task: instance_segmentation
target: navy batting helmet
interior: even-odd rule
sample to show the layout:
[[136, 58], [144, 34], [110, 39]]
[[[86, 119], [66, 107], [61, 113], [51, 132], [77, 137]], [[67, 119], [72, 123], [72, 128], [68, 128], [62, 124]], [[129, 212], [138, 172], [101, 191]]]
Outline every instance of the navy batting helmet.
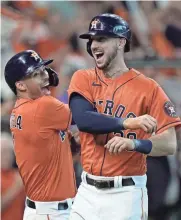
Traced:
[[89, 39], [88, 43], [87, 44], [87, 49], [88, 53], [92, 56], [91, 47], [90, 49], [92, 41], [91, 40], [91, 36], [96, 36], [100, 35], [114, 37], [126, 38], [125, 52], [129, 52], [130, 51], [130, 47], [131, 33], [128, 23], [123, 19], [119, 16], [114, 14], [105, 13], [94, 17], [91, 21], [89, 27], [89, 31], [86, 33], [80, 35], [79, 37], [83, 39]]
[[47, 60], [43, 60], [40, 56], [39, 54], [32, 50], [27, 50], [22, 52], [21, 52], [12, 57], [7, 63], [5, 67], [5, 71], [4, 73], [6, 82], [14, 93], [16, 94], [16, 88], [15, 83], [20, 80], [26, 76], [27, 76], [34, 72], [34, 70], [42, 66], [44, 66], [49, 64], [54, 61], [51, 59]]

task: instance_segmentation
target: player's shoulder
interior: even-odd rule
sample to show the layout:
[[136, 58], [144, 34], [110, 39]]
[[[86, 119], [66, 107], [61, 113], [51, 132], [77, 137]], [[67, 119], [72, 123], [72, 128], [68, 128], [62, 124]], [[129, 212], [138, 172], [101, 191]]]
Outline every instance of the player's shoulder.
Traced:
[[63, 103], [54, 97], [52, 96], [43, 96], [39, 98], [35, 101], [37, 102], [39, 108], [42, 108], [40, 107], [44, 108], [44, 109], [53, 107], [59, 105], [63, 105]]
[[141, 85], [146, 87], [149, 88], [151, 87], [154, 88], [158, 87], [159, 85], [155, 80], [146, 76], [141, 72], [137, 70], [133, 69], [133, 70], [137, 75], [138, 77], [135, 78], [137, 82], [141, 84]]
[[60, 112], [60, 110], [67, 109], [68, 111], [69, 107], [68, 109], [68, 104], [66, 104], [60, 101], [52, 96], [43, 96], [41, 97], [34, 101], [36, 101], [37, 102], [36, 109], [35, 111], [37, 116], [39, 115], [47, 117], [48, 116], [52, 117], [52, 114], [56, 114], [57, 111]]
[[73, 75], [73, 77], [78, 77], [76, 78], [80, 77], [83, 78], [81, 77], [91, 78], [95, 76], [95, 68], [91, 68], [89, 69], [80, 69], [76, 71]]

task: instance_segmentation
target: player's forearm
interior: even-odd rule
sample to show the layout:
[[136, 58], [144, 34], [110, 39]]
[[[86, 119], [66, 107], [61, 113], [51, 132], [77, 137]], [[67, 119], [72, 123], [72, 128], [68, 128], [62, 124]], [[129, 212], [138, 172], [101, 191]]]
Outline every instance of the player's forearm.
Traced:
[[85, 132], [90, 133], [104, 134], [112, 132], [119, 132], [124, 129], [123, 124], [123, 120], [121, 119], [111, 117], [103, 115], [100, 114], [95, 112], [88, 111], [83, 113], [80, 120], [75, 120], [77, 121], [77, 125], [81, 131]]
[[165, 156], [174, 154], [176, 150], [177, 143], [176, 139], [176, 135], [175, 128], [169, 128], [169, 129], [161, 133], [151, 137], [150, 139], [152, 143], [152, 149], [150, 153], [148, 154], [151, 156]]

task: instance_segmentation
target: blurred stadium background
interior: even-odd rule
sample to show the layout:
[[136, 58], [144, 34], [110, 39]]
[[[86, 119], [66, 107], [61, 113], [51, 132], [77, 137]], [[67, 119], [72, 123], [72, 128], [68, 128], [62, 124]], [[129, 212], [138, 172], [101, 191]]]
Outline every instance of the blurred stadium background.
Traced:
[[[15, 98], [7, 86], [4, 81], [4, 68], [7, 61], [12, 55], [23, 50], [29, 49], [33, 49], [40, 53], [43, 58], [53, 58], [55, 62], [51, 65], [59, 74], [60, 82], [60, 86], [54, 91], [54, 95], [63, 102], [67, 102], [67, 90], [72, 74], [78, 69], [94, 66], [94, 60], [86, 53], [86, 42], [79, 40], [78, 35], [87, 30], [90, 21], [92, 17], [100, 13], [106, 12], [118, 14], [129, 22], [133, 33], [131, 51], [126, 56], [126, 61], [129, 67], [135, 68], [158, 82], [162, 87], [175, 105], [178, 113], [181, 117], [181, 2], [177, 1], [87, 1], [1, 1], [1, 210], [2, 220], [22, 220], [22, 216], [24, 205], [24, 196], [22, 184], [19, 177], [14, 159], [12, 143], [9, 127], [9, 115], [14, 104]], [[181, 131], [177, 131], [178, 147], [176, 155], [166, 157], [148, 158], [148, 184], [149, 206], [149, 220], [181, 220]], [[74, 155], [75, 170], [77, 175], [77, 186], [80, 182], [81, 168], [78, 155]]]

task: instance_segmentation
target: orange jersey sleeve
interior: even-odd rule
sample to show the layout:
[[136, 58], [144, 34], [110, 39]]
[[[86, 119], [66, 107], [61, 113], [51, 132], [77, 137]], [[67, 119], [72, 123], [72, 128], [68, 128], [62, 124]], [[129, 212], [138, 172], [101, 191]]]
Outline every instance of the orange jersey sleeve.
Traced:
[[71, 94], [75, 92], [78, 93], [88, 100], [89, 102], [93, 103], [94, 100], [93, 99], [91, 90], [90, 77], [89, 72], [86, 70], [78, 70], [78, 71], [74, 73], [69, 86], [68, 93], [70, 99]]
[[62, 130], [62, 131], [66, 130], [69, 126], [71, 121], [71, 113], [69, 108], [68, 105], [61, 102], [55, 98], [51, 96], [44, 96], [40, 98], [35, 115], [35, 123], [40, 133], [45, 133], [49, 134], [49, 130], [53, 129], [58, 130]]
[[150, 115], [157, 119], [158, 126], [157, 129], [157, 133], [160, 133], [169, 128], [175, 126], [175, 127], [180, 126], [181, 126], [181, 122], [179, 117], [177, 116], [176, 111], [174, 106], [168, 97], [160, 86], [155, 82], [155, 86], [150, 102]]

